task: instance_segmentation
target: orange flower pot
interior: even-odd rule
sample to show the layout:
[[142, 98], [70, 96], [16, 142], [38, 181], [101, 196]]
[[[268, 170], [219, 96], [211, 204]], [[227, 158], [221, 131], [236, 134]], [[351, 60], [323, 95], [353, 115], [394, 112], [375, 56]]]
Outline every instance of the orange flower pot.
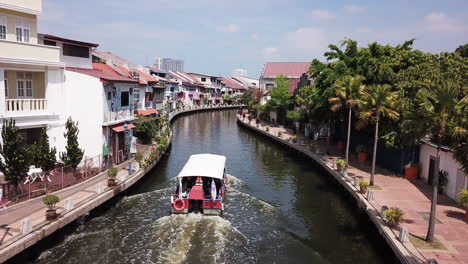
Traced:
[[408, 179], [417, 179], [419, 175], [419, 168], [417, 167], [409, 167], [405, 168], [405, 177]]
[[366, 152], [358, 152], [357, 157], [359, 162], [363, 163], [363, 162], [367, 161], [368, 155]]

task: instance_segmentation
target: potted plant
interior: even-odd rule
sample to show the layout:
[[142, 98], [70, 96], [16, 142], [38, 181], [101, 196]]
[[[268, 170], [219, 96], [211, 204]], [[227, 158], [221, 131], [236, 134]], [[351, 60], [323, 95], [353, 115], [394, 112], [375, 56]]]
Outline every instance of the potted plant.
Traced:
[[356, 148], [357, 155], [358, 161], [362, 163], [366, 161], [368, 157], [368, 155], [366, 151], [366, 147], [363, 145], [358, 145]]
[[257, 117], [256, 122], [256, 126], [258, 127], [260, 123], [260, 121]]
[[336, 161], [337, 171], [341, 172], [345, 167], [346, 165], [346, 161], [342, 159], [340, 159]]
[[267, 125], [265, 128], [266, 132], [269, 132], [270, 128], [271, 127]]
[[141, 166], [141, 163], [144, 157], [142, 153], [138, 152], [137, 152], [134, 157], [135, 157], [135, 159]]
[[465, 214], [465, 220], [467, 220], [468, 222], [468, 189], [462, 189], [458, 194], [459, 202], [463, 208], [464, 207], [466, 209]]
[[108, 187], [111, 187], [116, 185], [115, 179], [118, 173], [118, 168], [114, 167], [112, 167], [107, 171], [108, 179]]
[[444, 170], [440, 170], [439, 172], [438, 187], [438, 193], [443, 195], [445, 187], [447, 185], [448, 181], [448, 172]]
[[253, 118], [252, 115], [250, 115], [248, 116], [249, 124], [250, 124]]
[[410, 179], [417, 179], [419, 175], [419, 168], [418, 164], [417, 164], [413, 162], [409, 162], [405, 167], [405, 178]]
[[394, 227], [398, 225], [403, 219], [404, 213], [400, 208], [396, 207], [392, 207], [383, 211], [384, 216], [386, 224], [391, 227]]
[[361, 192], [359, 193], [366, 194], [367, 190], [368, 190], [369, 182], [365, 180], [361, 180], [359, 183], [360, 191]]
[[278, 130], [278, 137], [280, 137], [281, 139], [282, 133], [281, 129], [279, 132]]
[[48, 194], [43, 197], [43, 201], [44, 203], [47, 207], [48, 208], [46, 212], [46, 220], [53, 220], [57, 218], [56, 207], [56, 205], [60, 200], [58, 196], [52, 194]]
[[297, 143], [297, 136], [293, 136], [292, 135], [291, 140], [293, 143]]

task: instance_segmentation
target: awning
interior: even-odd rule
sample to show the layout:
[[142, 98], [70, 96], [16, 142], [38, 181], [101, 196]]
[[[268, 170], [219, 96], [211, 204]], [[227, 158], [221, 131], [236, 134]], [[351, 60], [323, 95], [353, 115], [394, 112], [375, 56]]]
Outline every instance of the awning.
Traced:
[[[120, 125], [118, 126], [112, 127], [112, 129], [116, 132], [123, 132], [124, 130], [124, 125]], [[131, 124], [128, 124], [128, 125], [127, 129], [131, 129], [135, 128], [135, 125]]]

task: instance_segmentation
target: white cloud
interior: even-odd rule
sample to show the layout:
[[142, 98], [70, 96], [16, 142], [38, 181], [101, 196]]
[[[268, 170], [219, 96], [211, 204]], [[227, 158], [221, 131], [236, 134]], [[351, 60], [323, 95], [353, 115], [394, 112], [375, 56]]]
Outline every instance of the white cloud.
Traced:
[[229, 25], [217, 27], [217, 31], [222, 32], [228, 33], [232, 33], [239, 32], [240, 30], [240, 26], [236, 24], [229, 24]]
[[272, 57], [276, 55], [277, 55], [278, 51], [278, 49], [273, 47], [267, 47], [263, 49], [262, 48], [262, 53], [263, 57], [268, 58]]
[[468, 29], [467, 25], [464, 24], [459, 22], [454, 19], [451, 18], [444, 13], [440, 12], [432, 12], [424, 17], [424, 22], [427, 28], [431, 31], [454, 32], [460, 32], [465, 31]]
[[321, 19], [328, 20], [336, 18], [336, 16], [335, 14], [330, 12], [326, 10], [313, 10], [311, 13], [311, 15], [315, 18]]
[[345, 5], [345, 7], [344, 7], [346, 11], [352, 14], [356, 14], [364, 12], [366, 9], [367, 8], [358, 5], [354, 5], [355, 4], [351, 5]]
[[259, 40], [260, 38], [258, 34], [256, 33], [252, 33], [254, 34], [250, 34], [252, 35], [250, 36], [252, 40]]
[[293, 32], [287, 33], [287, 44], [290, 48], [299, 50], [311, 53], [320, 50], [324, 50], [328, 47], [329, 41], [325, 33], [321, 29], [317, 28], [300, 28]]
[[364, 27], [360, 27], [362, 28], [357, 28], [356, 31], [358, 33], [370, 33], [372, 30], [370, 28]]

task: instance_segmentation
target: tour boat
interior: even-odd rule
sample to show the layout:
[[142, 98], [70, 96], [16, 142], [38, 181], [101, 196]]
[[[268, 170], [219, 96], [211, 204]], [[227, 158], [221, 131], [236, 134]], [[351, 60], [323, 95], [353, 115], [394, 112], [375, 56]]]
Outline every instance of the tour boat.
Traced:
[[175, 191], [171, 197], [171, 210], [173, 214], [201, 213], [207, 215], [221, 215], [224, 209], [224, 201], [227, 179], [225, 166], [226, 158], [225, 156], [210, 154], [192, 154], [177, 177], [177, 186]]

